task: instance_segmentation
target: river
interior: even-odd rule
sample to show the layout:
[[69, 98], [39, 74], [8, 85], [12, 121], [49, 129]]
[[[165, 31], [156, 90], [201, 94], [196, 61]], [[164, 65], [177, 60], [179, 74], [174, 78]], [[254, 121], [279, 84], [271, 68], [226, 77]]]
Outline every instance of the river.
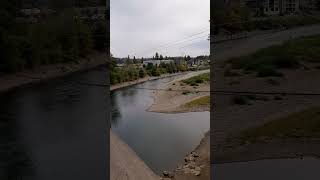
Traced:
[[23, 86], [0, 95], [0, 179], [43, 180], [66, 180], [75, 179], [79, 180], [98, 179], [107, 179], [106, 169], [107, 165], [106, 157], [107, 147], [106, 142], [107, 114], [106, 110], [108, 105], [106, 89], [101, 87], [83, 85], [81, 82], [94, 83], [106, 83], [106, 68], [100, 67], [86, 72], [75, 73], [66, 77], [54, 79], [45, 82]]
[[[107, 163], [106, 156], [107, 149], [106, 140], [108, 99], [106, 87], [94, 86], [89, 86], [85, 84], [107, 84], [106, 70], [103, 66], [95, 69], [84, 72], [75, 73], [71, 75], [34, 84], [25, 85], [0, 95], [0, 179], [45, 180], [66, 180], [75, 179], [79, 180], [98, 179], [107, 179], [106, 174]], [[112, 117], [112, 130], [129, 145], [150, 168], [159, 173], [163, 170], [172, 170], [183, 161], [185, 155], [196, 147], [204, 135], [209, 129], [209, 112], [173, 114], [167, 114], [147, 112], [147, 108], [153, 101], [150, 90], [134, 89], [138, 87], [157, 87], [171, 80], [181, 76], [177, 76], [147, 82], [137, 85], [113, 91], [110, 102], [113, 106]]]
[[146, 82], [141, 84], [114, 91], [111, 96], [111, 103], [113, 107], [112, 118], [112, 131], [125, 141], [152, 170], [159, 174], [164, 170], [172, 170], [178, 165], [183, 163], [184, 156], [196, 148], [205, 134], [210, 128], [210, 116], [209, 112], [196, 112], [171, 114], [148, 112], [145, 110], [153, 103], [152, 90], [138, 89], [139, 88], [158, 88], [168, 82], [181, 77], [183, 75], [177, 75], [179, 76], [165, 78]]

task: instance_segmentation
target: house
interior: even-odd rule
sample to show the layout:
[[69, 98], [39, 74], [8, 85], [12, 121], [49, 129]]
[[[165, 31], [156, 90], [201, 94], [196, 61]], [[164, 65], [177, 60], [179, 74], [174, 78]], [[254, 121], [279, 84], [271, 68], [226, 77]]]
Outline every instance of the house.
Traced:
[[146, 59], [144, 60], [143, 61], [143, 65], [147, 66], [147, 65], [151, 63], [151, 64], [156, 65], [160, 65], [160, 63], [164, 63], [167, 64], [172, 63], [175, 61], [173, 60], [168, 59], [170, 60], [158, 60], [150, 59]]
[[257, 14], [274, 15], [287, 14], [291, 14], [299, 12], [300, 2], [303, 2], [300, 0], [243, 0], [241, 4], [247, 7], [251, 10], [252, 14]]

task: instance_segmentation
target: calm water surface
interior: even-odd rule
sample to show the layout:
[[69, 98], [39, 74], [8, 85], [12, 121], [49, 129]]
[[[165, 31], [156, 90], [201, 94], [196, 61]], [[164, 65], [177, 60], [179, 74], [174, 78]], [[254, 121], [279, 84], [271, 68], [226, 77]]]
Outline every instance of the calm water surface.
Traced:
[[210, 128], [210, 116], [209, 112], [199, 112], [171, 114], [148, 112], [145, 110], [153, 103], [152, 90], [136, 89], [137, 87], [152, 88], [156, 88], [180, 76], [177, 76], [148, 82], [138, 85], [115, 91], [112, 93], [111, 102], [113, 106], [112, 119], [112, 131], [122, 138], [146, 163], [151, 168], [156, 172], [159, 173], [164, 170], [173, 170], [177, 165], [183, 161], [185, 155], [193, 150], [197, 146], [204, 135]]
[[106, 83], [106, 69], [102, 68], [98, 68], [87, 72], [77, 73], [70, 76], [48, 81], [40, 84], [28, 85], [0, 95], [0, 180], [10, 179], [29, 180], [72, 180], [107, 179], [106, 172], [107, 165], [106, 156], [107, 147], [106, 144], [107, 140], [105, 135], [107, 126], [106, 121], [107, 114], [106, 110], [108, 103], [106, 99], [106, 89], [99, 87], [93, 87], [82, 85], [77, 82], [102, 83]]

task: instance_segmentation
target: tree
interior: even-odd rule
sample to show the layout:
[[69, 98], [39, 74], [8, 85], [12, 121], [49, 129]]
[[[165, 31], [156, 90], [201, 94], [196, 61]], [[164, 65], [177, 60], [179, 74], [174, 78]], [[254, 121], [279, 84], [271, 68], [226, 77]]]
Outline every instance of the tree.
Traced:
[[159, 55], [158, 52], [156, 52], [155, 57], [156, 61], [157, 60], [159, 59]]
[[161, 60], [163, 60], [163, 56], [161, 54], [159, 58]]

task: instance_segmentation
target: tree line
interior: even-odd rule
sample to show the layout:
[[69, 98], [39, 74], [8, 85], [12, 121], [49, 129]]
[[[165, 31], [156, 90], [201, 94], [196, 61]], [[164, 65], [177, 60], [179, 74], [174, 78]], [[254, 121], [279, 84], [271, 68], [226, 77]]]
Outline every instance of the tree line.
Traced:
[[15, 15], [20, 10], [15, 1], [3, 0], [5, 1], [1, 1], [0, 14], [0, 72], [15, 72], [27, 69], [32, 69], [41, 65], [68, 62], [75, 62], [79, 60], [79, 58], [88, 56], [92, 52], [97, 50], [101, 51], [105, 50], [107, 41], [106, 36], [106, 26], [104, 21], [93, 22], [89, 23], [77, 18], [77, 12], [72, 9], [66, 9], [56, 14], [40, 20], [36, 23], [18, 22]]
[[167, 63], [161, 62], [160, 64], [156, 64], [150, 63], [142, 65], [141, 63], [133, 63], [127, 60], [123, 67], [117, 67], [116, 64], [116, 59], [112, 57], [111, 58], [112, 61], [111, 66], [110, 83], [112, 84], [116, 84], [131, 81], [137, 80], [137, 79], [146, 77], [147, 76], [151, 77], [152, 76], [159, 76], [162, 74], [170, 74], [179, 72], [183, 72], [187, 70], [187, 65], [183, 63], [179, 64], [174, 63], [174, 62]]

